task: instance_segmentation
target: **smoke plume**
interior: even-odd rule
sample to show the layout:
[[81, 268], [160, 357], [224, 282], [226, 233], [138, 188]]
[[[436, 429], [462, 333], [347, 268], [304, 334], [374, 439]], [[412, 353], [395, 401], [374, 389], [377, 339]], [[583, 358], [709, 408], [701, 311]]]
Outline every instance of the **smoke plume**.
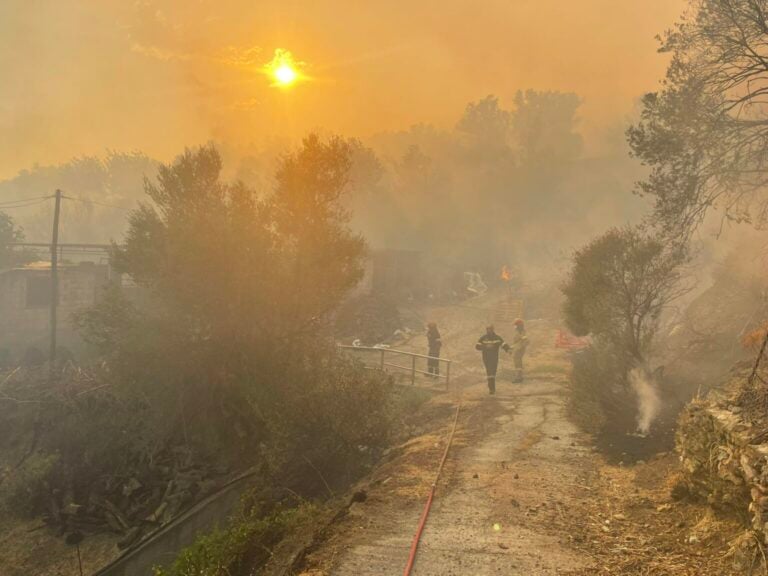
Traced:
[[653, 422], [660, 413], [661, 403], [656, 384], [643, 368], [633, 368], [629, 374], [629, 381], [632, 388], [637, 397], [638, 404], [637, 429], [639, 434], [647, 435]]

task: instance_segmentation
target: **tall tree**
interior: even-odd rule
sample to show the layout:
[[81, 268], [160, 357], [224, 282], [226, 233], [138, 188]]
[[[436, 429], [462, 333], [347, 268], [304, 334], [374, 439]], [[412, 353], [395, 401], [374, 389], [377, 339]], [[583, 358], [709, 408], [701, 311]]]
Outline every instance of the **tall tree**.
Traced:
[[497, 96], [489, 95], [479, 101], [469, 103], [466, 108], [462, 117], [456, 125], [457, 130], [473, 137], [478, 147], [486, 153], [501, 154], [508, 152], [509, 144], [509, 134], [511, 122], [511, 113], [501, 108]]
[[698, 226], [711, 208], [718, 208], [726, 219], [749, 222], [758, 227], [768, 225], [768, 107], [768, 0], [690, 0], [689, 9], [676, 26], [661, 38], [661, 51], [672, 55], [661, 90], [644, 96], [641, 120], [627, 132], [632, 152], [652, 169], [649, 176], [639, 184], [639, 191], [655, 199], [654, 219], [667, 234], [686, 236]]
[[517, 92], [515, 99], [515, 107], [511, 122], [512, 139], [523, 163], [545, 165], [555, 169], [560, 164], [575, 160], [581, 152], [582, 139], [576, 130], [576, 116], [581, 100], [573, 93], [526, 90]]
[[259, 402], [275, 402], [292, 387], [304, 386], [320, 364], [332, 363], [332, 355], [326, 354], [320, 324], [360, 277], [364, 241], [349, 231], [342, 201], [350, 168], [350, 146], [340, 139], [323, 140], [312, 135], [294, 152], [282, 158], [274, 193], [266, 199], [240, 183], [228, 183], [221, 180], [222, 162], [216, 148], [209, 146], [187, 151], [171, 164], [161, 166], [156, 182], [146, 181], [146, 191], [149, 201], [132, 213], [123, 245], [114, 247], [114, 268], [130, 276], [149, 297], [132, 306], [112, 292], [96, 307], [79, 318], [87, 339], [101, 348], [123, 383], [142, 390], [174, 434], [184, 427], [178, 424], [194, 420], [201, 433], [217, 428], [231, 440], [231, 435], [260, 425], [252, 407]]
[[362, 276], [361, 260], [365, 252], [365, 243], [361, 236], [352, 234], [347, 227], [351, 214], [346, 210], [343, 197], [348, 188], [352, 163], [352, 149], [350, 143], [340, 138], [332, 138], [324, 142], [315, 134], [304, 139], [301, 147], [293, 153], [284, 156], [276, 174], [277, 186], [269, 205], [278, 234], [278, 240], [283, 258], [287, 259], [292, 269], [289, 273], [287, 292], [293, 294], [291, 313], [294, 322], [304, 325], [322, 317], [337, 305], [345, 293], [355, 285]]
[[153, 204], [144, 204], [132, 214], [124, 245], [116, 249], [115, 266], [193, 322], [206, 338], [236, 333], [244, 337], [261, 337], [268, 343], [288, 324], [305, 325], [325, 316], [360, 277], [364, 242], [346, 229], [348, 215], [342, 203], [350, 168], [350, 146], [337, 138], [325, 142], [311, 135], [296, 152], [286, 155], [280, 163], [274, 195], [261, 200], [256, 192], [238, 183], [230, 184], [220, 181], [222, 162], [217, 150], [210, 146], [186, 152], [171, 165], [161, 167], [156, 184], [148, 181], [145, 189]]

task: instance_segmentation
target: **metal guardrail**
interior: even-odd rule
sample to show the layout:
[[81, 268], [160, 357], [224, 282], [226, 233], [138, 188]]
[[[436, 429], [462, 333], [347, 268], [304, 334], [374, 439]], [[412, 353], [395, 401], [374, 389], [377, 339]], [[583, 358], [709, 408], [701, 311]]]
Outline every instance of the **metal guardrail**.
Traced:
[[[422, 374], [438, 378], [444, 378], [446, 381], [446, 387], [450, 382], [450, 376], [452, 360], [444, 358], [436, 357], [388, 348], [345, 345], [338, 345], [338, 348], [346, 350], [352, 350], [359, 353], [361, 352], [378, 353], [379, 357], [375, 364], [366, 364], [366, 367], [378, 369], [384, 371], [388, 368], [394, 368], [410, 372], [411, 376], [411, 385], [415, 384], [416, 374]], [[436, 360], [441, 364], [445, 364], [445, 370], [439, 370], [439, 374], [436, 375], [430, 372], [423, 370], [417, 368], [417, 359], [432, 360]], [[411, 366], [405, 366], [387, 362], [386, 354], [391, 354], [397, 356], [411, 357]]]

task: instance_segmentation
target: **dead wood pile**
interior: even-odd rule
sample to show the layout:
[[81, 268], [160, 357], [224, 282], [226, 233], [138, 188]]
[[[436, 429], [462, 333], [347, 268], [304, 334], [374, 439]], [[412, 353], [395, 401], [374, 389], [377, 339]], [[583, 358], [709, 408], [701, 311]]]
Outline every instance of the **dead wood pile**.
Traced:
[[118, 546], [124, 549], [226, 483], [232, 476], [226, 468], [199, 461], [188, 446], [160, 442], [144, 429], [139, 416], [132, 418], [131, 409], [92, 373], [70, 366], [51, 380], [46, 369], [18, 369], [0, 376], [0, 497], [5, 513], [38, 517], [69, 539], [84, 534], [111, 531], [121, 536]]

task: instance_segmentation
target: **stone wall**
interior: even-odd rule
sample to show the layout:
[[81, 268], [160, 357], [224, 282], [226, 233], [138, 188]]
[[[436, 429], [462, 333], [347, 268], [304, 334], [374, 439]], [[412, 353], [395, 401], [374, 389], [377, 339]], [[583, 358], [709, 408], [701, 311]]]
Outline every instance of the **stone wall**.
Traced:
[[752, 528], [765, 545], [768, 541], [768, 447], [762, 425], [754, 423], [743, 417], [744, 409], [735, 402], [736, 394], [716, 393], [705, 399], [696, 399], [688, 405], [681, 416], [676, 437], [677, 448], [680, 455], [685, 484], [690, 494], [704, 499], [715, 508], [734, 512], [743, 518], [747, 527]]

